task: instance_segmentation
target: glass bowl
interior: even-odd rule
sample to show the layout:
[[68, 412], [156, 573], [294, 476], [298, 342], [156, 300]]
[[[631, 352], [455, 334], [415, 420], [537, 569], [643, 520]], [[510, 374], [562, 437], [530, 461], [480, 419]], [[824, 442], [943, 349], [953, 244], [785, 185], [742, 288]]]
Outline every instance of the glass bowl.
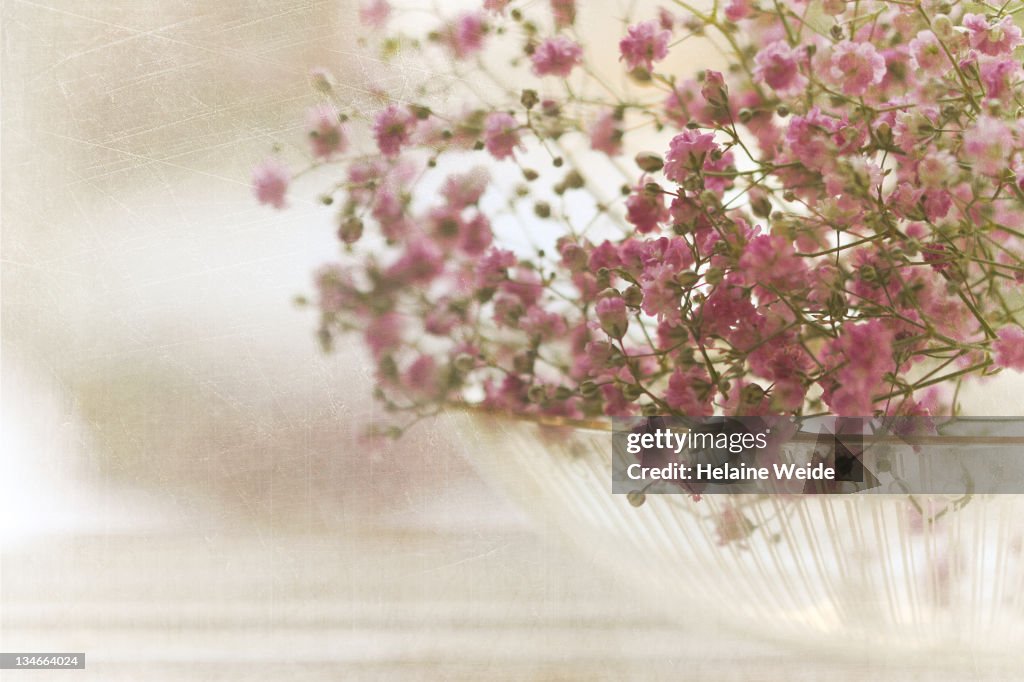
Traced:
[[471, 409], [453, 409], [441, 415], [442, 425], [488, 482], [503, 491], [544, 526], [555, 529], [594, 562], [616, 573], [637, 601], [680, 621], [716, 622], [747, 633], [823, 654], [855, 656], [891, 654], [944, 664], [953, 660], [1024, 661], [1024, 649], [1017, 646], [1024, 638], [1024, 495], [1008, 494], [974, 496], [883, 494], [861, 495], [706, 495], [697, 502], [686, 495], [648, 495], [644, 500], [611, 494], [611, 428], [556, 420], [535, 420]]

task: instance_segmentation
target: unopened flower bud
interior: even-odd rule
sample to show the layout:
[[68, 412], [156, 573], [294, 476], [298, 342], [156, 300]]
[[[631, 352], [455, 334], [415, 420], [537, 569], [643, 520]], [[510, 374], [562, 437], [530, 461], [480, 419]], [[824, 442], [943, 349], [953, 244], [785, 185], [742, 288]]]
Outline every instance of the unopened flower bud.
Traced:
[[759, 404], [765, 396], [765, 391], [761, 386], [755, 383], [751, 383], [743, 388], [741, 394], [741, 399], [744, 405], [752, 406]]
[[646, 496], [643, 492], [637, 491], [632, 491], [627, 494], [627, 499], [633, 507], [639, 507], [643, 505], [646, 500]]
[[476, 361], [470, 354], [464, 353], [460, 353], [453, 359], [453, 365], [457, 371], [464, 374], [470, 372], [476, 365]]
[[339, 239], [347, 244], [357, 243], [363, 234], [364, 229], [364, 225], [362, 220], [354, 216], [350, 216], [342, 219], [338, 232]]
[[533, 108], [539, 102], [539, 98], [537, 92], [531, 89], [524, 89], [521, 94], [520, 102], [528, 110]]
[[676, 275], [676, 280], [679, 285], [685, 288], [689, 288], [696, 284], [700, 280], [700, 275], [696, 272], [692, 270], [685, 270]]
[[628, 328], [628, 319], [625, 301], [620, 297], [605, 297], [597, 302], [596, 311], [602, 329], [613, 338], [620, 339], [624, 336]]
[[662, 156], [653, 152], [639, 152], [635, 158], [635, 162], [640, 169], [646, 172], [655, 172], [660, 170], [664, 167], [664, 162]]
[[643, 294], [640, 286], [632, 285], [626, 289], [623, 296], [627, 306], [633, 308], [638, 308], [641, 306], [643, 299]]
[[545, 388], [540, 385], [532, 385], [527, 392], [527, 397], [530, 402], [537, 404], [539, 404], [547, 400], [547, 394]]
[[573, 243], [565, 243], [560, 250], [563, 262], [570, 271], [577, 273], [586, 269], [588, 265], [588, 257], [584, 248], [577, 244]]
[[725, 82], [722, 73], [710, 69], [705, 72], [704, 84], [701, 89], [701, 93], [707, 103], [713, 107], [718, 108], [727, 108], [728, 104], [728, 87]]
[[948, 41], [954, 37], [955, 28], [952, 21], [948, 15], [944, 14], [939, 14], [932, 20], [932, 29], [936, 36], [943, 42]]
[[596, 396], [600, 393], [600, 388], [597, 383], [592, 380], [585, 380], [580, 385], [580, 393], [585, 398], [592, 398]]

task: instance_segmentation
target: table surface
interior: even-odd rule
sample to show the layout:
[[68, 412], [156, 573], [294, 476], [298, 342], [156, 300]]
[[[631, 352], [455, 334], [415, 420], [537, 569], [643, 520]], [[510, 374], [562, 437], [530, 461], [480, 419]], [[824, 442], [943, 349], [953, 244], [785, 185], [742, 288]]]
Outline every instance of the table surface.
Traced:
[[[337, 679], [496, 680], [749, 680], [981, 679], [976, 670], [924, 670], [892, 661], [838, 662], [744, 639], [711, 623], [663, 620], [580, 555], [555, 544], [469, 476], [432, 501], [416, 502], [414, 511], [359, 518], [349, 516], [329, 531], [301, 525], [226, 523], [204, 514], [148, 531], [108, 529], [39, 538], [5, 548], [0, 561], [0, 651], [81, 651], [87, 654], [86, 671], [0, 671], [0, 680], [333, 680]], [[1013, 679], [1016, 675], [1004, 670], [985, 679]]]

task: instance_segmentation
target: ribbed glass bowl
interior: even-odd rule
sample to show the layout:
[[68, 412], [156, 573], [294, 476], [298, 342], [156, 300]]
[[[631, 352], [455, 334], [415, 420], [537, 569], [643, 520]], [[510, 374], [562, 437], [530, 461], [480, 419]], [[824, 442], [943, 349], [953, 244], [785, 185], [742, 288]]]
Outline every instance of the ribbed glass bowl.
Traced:
[[[585, 556], [617, 573], [640, 602], [680, 620], [709, 619], [755, 635], [834, 655], [900, 655], [935, 661], [1024, 659], [1024, 495], [976, 495], [957, 509], [949, 496], [918, 496], [896, 495], [810, 495], [794, 496], [708, 495], [698, 502], [685, 495], [649, 495], [641, 506], [633, 506], [625, 495], [611, 495], [612, 452], [610, 431], [576, 425], [560, 425], [469, 409], [453, 409], [442, 415], [442, 426], [489, 483], [502, 490], [544, 526], [556, 528], [566, 539], [585, 549]], [[747, 537], [726, 542], [730, 529], [720, 519], [737, 510], [758, 529]]]

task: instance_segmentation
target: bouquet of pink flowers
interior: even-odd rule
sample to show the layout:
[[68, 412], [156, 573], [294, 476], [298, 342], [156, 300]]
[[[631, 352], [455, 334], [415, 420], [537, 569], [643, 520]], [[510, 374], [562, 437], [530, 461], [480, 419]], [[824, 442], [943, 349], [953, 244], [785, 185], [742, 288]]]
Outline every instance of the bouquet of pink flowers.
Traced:
[[[364, 48], [404, 69], [411, 57], [422, 71], [413, 99], [381, 91], [357, 102], [323, 70], [312, 76], [320, 100], [308, 114], [309, 166], [338, 169], [322, 201], [336, 211], [342, 254], [316, 273], [321, 337], [328, 348], [339, 333], [360, 332], [375, 360], [381, 401], [416, 418], [450, 402], [480, 404], [509, 412], [569, 416], [759, 414], [911, 415], [956, 412], [960, 381], [1006, 368], [1024, 370], [1024, 330], [1021, 325], [1024, 237], [1024, 74], [1017, 50], [1024, 40], [1014, 20], [1024, 9], [1022, 2], [987, 4], [940, 0], [736, 0], [704, 10], [679, 1], [646, 17], [630, 17], [619, 31], [619, 76], [594, 67], [595, 49], [579, 26], [586, 7], [564, 0], [545, 3], [486, 0], [478, 10], [438, 19], [422, 35], [387, 28], [399, 19], [384, 0], [365, 3], [361, 16], [377, 37]], [[263, 203], [283, 208], [293, 171], [273, 157], [254, 170], [255, 195]], [[666, 64], [692, 38], [720, 50], [728, 66], [680, 74]]]

